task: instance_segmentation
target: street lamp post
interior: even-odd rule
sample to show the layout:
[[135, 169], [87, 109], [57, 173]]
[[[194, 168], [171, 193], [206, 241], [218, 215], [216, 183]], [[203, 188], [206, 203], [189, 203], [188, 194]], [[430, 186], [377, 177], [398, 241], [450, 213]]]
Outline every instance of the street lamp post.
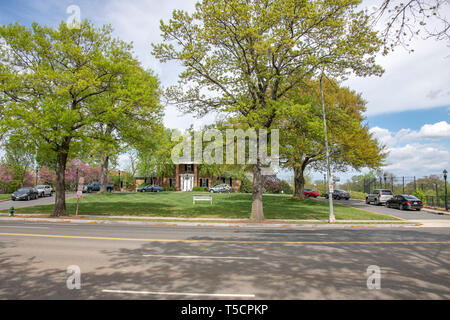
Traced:
[[119, 189], [119, 193], [121, 190], [121, 184], [120, 177], [121, 171], [120, 170], [118, 171], [119, 183], [118, 182], [119, 186], [118, 185]]
[[323, 76], [323, 71], [320, 78], [321, 101], [322, 105], [323, 116], [324, 134], [325, 138], [326, 160], [327, 169], [328, 187], [329, 212], [329, 223], [335, 223], [336, 221], [333, 209], [333, 197], [332, 193], [333, 187], [332, 189], [331, 174], [329, 156], [328, 142], [327, 135], [326, 119], [324, 101], [323, 86], [322, 82]]
[[448, 207], [447, 192], [447, 171], [445, 168], [443, 172], [444, 176], [444, 185], [445, 197], [444, 201], [445, 199], [445, 210], [448, 211]]

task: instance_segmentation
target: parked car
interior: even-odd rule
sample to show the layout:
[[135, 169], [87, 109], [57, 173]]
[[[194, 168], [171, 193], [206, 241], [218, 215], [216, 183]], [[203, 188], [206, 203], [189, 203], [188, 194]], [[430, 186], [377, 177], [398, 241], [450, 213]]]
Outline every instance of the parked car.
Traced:
[[37, 190], [39, 194], [39, 197], [52, 196], [53, 192], [53, 190], [51, 186], [47, 185], [39, 185], [35, 187]]
[[227, 184], [221, 184], [219, 185], [218, 185], [208, 189], [208, 192], [213, 193], [230, 193], [232, 191], [232, 187]]
[[141, 192], [159, 192], [163, 191], [163, 188], [161, 186], [155, 185], [147, 185], [147, 186], [140, 188], [138, 188], [138, 191]]
[[[350, 193], [344, 190], [341, 190], [337, 189], [333, 191], [332, 195], [333, 199], [338, 200], [342, 199], [349, 200], [350, 198]], [[326, 193], [325, 196], [326, 199], [330, 198], [329, 197], [329, 193]]]
[[379, 205], [384, 204], [389, 200], [393, 198], [393, 193], [391, 190], [387, 189], [376, 189], [366, 196], [366, 204], [370, 204], [372, 203], [376, 205]]
[[320, 196], [320, 192], [315, 190], [309, 189], [304, 189], [304, 195], [307, 197], [311, 197], [318, 198], [316, 197]]
[[421, 210], [423, 206], [423, 202], [421, 200], [414, 196], [405, 194], [406, 195], [398, 195], [394, 196], [391, 200], [386, 201], [386, 207], [391, 208], [397, 208], [401, 210], [414, 210], [412, 209], [419, 211]]
[[19, 189], [13, 193], [12, 192], [11, 198], [13, 201], [20, 200], [26, 200], [37, 199], [39, 196], [39, 194], [38, 190], [32, 187], [25, 187]]
[[[83, 187], [83, 192], [85, 192], [89, 193], [93, 191], [100, 191], [101, 184], [99, 183], [101, 182], [93, 182]], [[114, 184], [107, 184], [106, 188], [107, 190], [107, 192], [111, 192], [114, 188]]]

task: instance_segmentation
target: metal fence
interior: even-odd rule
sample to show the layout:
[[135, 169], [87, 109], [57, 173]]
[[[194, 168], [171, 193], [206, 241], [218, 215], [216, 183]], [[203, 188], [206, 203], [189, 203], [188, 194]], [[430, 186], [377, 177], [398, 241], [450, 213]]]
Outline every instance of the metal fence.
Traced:
[[449, 199], [448, 195], [446, 200], [445, 197], [446, 196], [437, 196], [439, 197], [433, 196], [425, 196], [425, 198], [423, 200], [424, 204], [431, 207], [444, 208], [445, 208], [446, 201], [447, 199], [447, 204], [449, 204]]

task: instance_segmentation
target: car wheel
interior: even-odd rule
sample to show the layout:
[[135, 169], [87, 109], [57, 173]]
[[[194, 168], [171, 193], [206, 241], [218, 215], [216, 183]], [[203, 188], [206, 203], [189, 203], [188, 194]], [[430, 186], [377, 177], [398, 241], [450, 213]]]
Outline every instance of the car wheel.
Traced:
[[386, 202], [386, 208], [391, 208], [390, 203], [388, 202]]
[[417, 208], [419, 209], [416, 209], [416, 211], [421, 211], [421, 208]]
[[27, 201], [30, 201], [30, 196], [28, 195], [27, 197]]
[[311, 196], [308, 194], [306, 194], [306, 197], [309, 198]]
[[341, 198], [342, 197], [338, 196], [334, 199], [339, 200], [341, 200]]
[[400, 204], [399, 208], [401, 211], [405, 210], [404, 205], [402, 204]]
[[368, 198], [366, 198], [365, 202], [366, 204], [370, 204], [370, 202]]

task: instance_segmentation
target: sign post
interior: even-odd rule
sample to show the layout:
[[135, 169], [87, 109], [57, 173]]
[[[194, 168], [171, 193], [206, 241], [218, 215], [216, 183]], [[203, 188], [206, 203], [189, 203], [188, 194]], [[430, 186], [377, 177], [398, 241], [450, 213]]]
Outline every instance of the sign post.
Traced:
[[84, 178], [82, 177], [80, 177], [78, 183], [77, 196], [76, 194], [77, 199], [76, 210], [76, 217], [78, 214], [79, 202], [82, 197], [83, 183], [84, 185]]

